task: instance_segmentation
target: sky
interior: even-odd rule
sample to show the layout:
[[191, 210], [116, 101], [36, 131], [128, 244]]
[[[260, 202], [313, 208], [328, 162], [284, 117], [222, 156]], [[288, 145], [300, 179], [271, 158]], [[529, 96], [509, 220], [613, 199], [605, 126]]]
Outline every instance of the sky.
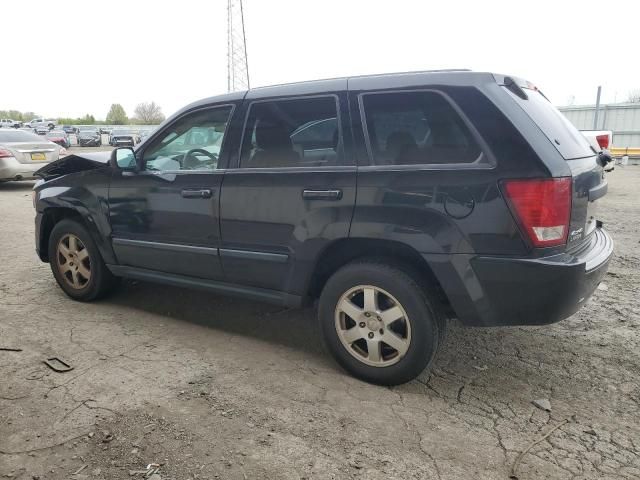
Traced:
[[[598, 84], [603, 86], [602, 102], [624, 101], [629, 91], [640, 87], [640, 63], [637, 59], [640, 40], [628, 20], [640, 18], [640, 1], [545, 0], [514, 2], [486, 0], [244, 0], [245, 25], [251, 86], [257, 86], [350, 75], [450, 68], [466, 68], [517, 75], [536, 84], [556, 105], [594, 103]], [[0, 10], [4, 42], [0, 50], [0, 110], [32, 111], [46, 117], [76, 117], [88, 114], [104, 119], [112, 103], [121, 103], [130, 116], [139, 102], [156, 101], [167, 116], [194, 100], [223, 93], [227, 91], [227, 0], [66, 0], [62, 2], [49, 0], [3, 1]]]

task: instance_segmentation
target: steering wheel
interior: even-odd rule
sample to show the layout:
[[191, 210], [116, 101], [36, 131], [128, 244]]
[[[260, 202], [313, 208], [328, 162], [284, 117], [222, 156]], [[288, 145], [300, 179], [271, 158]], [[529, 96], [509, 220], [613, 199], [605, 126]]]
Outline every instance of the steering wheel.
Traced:
[[200, 154], [204, 155], [208, 157], [213, 161], [217, 161], [218, 156], [201, 148], [195, 148], [186, 152], [180, 161], [180, 162], [183, 167], [187, 167], [188, 164], [186, 160], [194, 154]]

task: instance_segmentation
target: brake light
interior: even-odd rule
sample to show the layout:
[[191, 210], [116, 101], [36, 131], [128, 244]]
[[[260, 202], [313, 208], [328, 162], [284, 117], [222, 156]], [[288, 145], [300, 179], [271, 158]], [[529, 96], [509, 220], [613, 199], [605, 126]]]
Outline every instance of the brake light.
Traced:
[[5, 149], [1, 149], [0, 147], [0, 158], [13, 157], [13, 154], [9, 151]]
[[561, 245], [566, 243], [568, 234], [571, 208], [572, 179], [568, 177], [548, 179], [529, 179], [507, 180], [502, 183], [504, 193], [511, 209], [521, 227], [534, 247], [547, 247]]
[[608, 134], [604, 134], [602, 135], [598, 135], [596, 136], [596, 140], [599, 146], [603, 149], [608, 149], [610, 140]]

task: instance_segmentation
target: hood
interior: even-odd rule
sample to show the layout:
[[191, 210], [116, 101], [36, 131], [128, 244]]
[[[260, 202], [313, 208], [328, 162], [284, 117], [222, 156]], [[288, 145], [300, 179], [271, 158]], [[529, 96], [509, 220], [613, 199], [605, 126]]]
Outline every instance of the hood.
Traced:
[[98, 137], [99, 135], [99, 133], [95, 132], [88, 132], [84, 131], [86, 132], [79, 132], [78, 136], [81, 138], [91, 138]]
[[78, 172], [108, 167], [111, 152], [94, 152], [69, 155], [56, 161], [52, 162], [36, 171], [35, 175], [46, 180], [60, 176]]

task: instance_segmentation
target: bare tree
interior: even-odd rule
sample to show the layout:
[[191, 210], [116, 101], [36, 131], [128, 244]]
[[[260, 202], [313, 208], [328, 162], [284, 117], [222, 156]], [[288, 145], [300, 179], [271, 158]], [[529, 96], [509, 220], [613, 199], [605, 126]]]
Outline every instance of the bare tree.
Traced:
[[640, 103], [640, 88], [639, 88], [631, 90], [628, 94], [627, 101], [629, 103]]
[[134, 112], [135, 117], [138, 123], [146, 125], [152, 125], [161, 123], [166, 118], [162, 112], [161, 107], [153, 102], [144, 102], [137, 105]]

